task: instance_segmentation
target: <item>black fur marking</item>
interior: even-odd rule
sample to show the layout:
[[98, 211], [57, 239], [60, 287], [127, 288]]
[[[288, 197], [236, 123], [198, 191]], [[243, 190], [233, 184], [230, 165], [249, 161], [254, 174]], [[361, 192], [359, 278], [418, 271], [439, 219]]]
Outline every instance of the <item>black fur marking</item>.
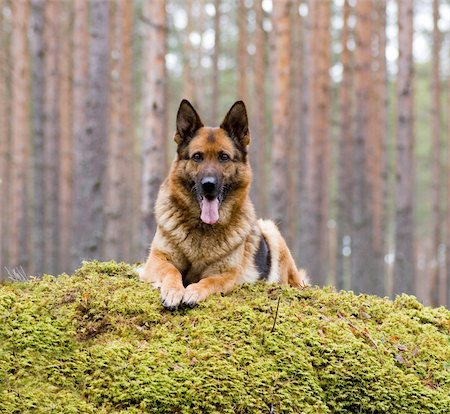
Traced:
[[257, 252], [255, 256], [255, 264], [259, 274], [259, 280], [267, 280], [270, 273], [271, 265], [271, 256], [270, 251], [264, 236], [261, 236], [260, 243]]

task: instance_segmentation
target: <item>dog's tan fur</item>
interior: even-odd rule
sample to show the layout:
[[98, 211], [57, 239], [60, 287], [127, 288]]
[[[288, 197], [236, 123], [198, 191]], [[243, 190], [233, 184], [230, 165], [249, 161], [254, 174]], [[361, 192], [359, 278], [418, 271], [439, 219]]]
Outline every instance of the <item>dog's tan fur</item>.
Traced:
[[[249, 143], [246, 111], [242, 102], [235, 103], [220, 128], [204, 127], [195, 111], [187, 101], [183, 101], [178, 114], [175, 140], [178, 145], [178, 154], [173, 162], [168, 176], [161, 186], [156, 203], [155, 213], [157, 224], [157, 230], [151, 246], [150, 253], [140, 278], [160, 289], [163, 305], [172, 309], [183, 303], [193, 305], [214, 293], [228, 293], [237, 284], [257, 281], [261, 276], [255, 263], [255, 256], [263, 236], [270, 250], [271, 264], [267, 280], [299, 287], [305, 285], [305, 272], [298, 271], [286, 243], [274, 223], [267, 220], [257, 220], [253, 205], [249, 198], [249, 191], [251, 180], [251, 169], [246, 156], [246, 149]], [[198, 201], [189, 186], [191, 181], [206, 170], [219, 174], [223, 183], [231, 188], [221, 204], [219, 221], [212, 225], [200, 221], [201, 210]], [[218, 154], [225, 152], [230, 156], [230, 162], [218, 162]], [[193, 162], [192, 155], [200, 151], [205, 159], [200, 163]]]

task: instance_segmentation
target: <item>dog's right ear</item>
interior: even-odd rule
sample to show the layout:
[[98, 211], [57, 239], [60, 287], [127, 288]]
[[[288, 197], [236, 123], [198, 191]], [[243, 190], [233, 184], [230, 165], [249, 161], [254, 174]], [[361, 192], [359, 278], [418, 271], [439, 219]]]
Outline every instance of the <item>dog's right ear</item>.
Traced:
[[192, 105], [187, 99], [183, 99], [178, 110], [177, 116], [176, 127], [175, 142], [179, 145], [192, 139], [197, 131], [199, 129], [204, 126], [198, 114]]

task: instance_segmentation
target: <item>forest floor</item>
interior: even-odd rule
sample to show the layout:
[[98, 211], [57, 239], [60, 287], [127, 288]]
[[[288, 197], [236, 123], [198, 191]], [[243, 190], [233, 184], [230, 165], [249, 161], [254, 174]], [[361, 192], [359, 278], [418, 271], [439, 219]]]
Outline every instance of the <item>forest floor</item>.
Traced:
[[424, 307], [414, 297], [403, 295], [394, 300], [312, 287], [303, 290], [264, 284], [246, 285], [236, 289], [229, 296], [214, 295], [194, 309], [184, 308], [170, 313], [161, 306], [158, 291], [136, 279], [134, 268], [125, 264], [89, 262], [71, 276], [65, 275], [0, 285], [0, 412], [15, 413], [232, 413], [450, 413], [450, 310]]

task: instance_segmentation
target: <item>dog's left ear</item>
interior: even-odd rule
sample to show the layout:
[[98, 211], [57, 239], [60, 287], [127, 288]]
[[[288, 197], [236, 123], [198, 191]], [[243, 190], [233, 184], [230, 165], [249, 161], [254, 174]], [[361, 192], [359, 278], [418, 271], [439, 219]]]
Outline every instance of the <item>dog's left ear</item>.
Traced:
[[223, 129], [227, 132], [231, 139], [237, 143], [241, 146], [247, 146], [250, 141], [248, 125], [248, 120], [247, 113], [245, 105], [243, 101], [236, 101], [228, 112], [220, 126]]

